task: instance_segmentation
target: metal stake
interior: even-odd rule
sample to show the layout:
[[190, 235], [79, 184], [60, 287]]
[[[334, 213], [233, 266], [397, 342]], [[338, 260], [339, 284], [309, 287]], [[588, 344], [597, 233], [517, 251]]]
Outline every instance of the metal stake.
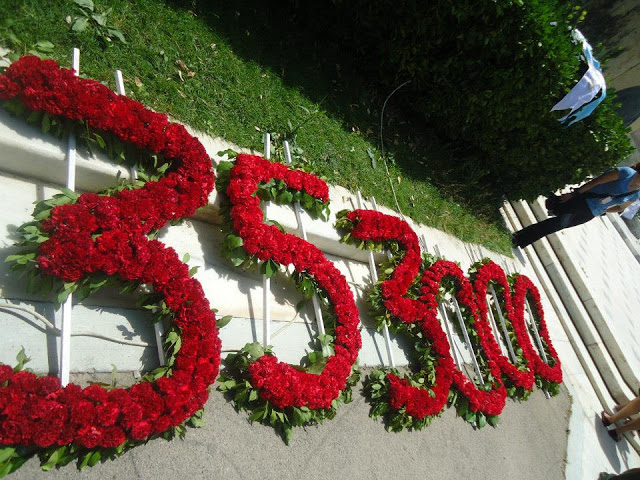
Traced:
[[[391, 344], [389, 332], [387, 324], [383, 324], [383, 335], [385, 342], [388, 360], [390, 366], [395, 368], [395, 361], [391, 349]], [[374, 284], [378, 281], [377, 270], [372, 250], [368, 250], [368, 256], [370, 273], [372, 280]], [[356, 196], [359, 209], [364, 209], [364, 206], [361, 193], [357, 189]]]
[[[72, 322], [72, 294], [69, 294], [62, 306], [62, 317], [60, 351], [60, 380], [63, 387], [69, 383], [71, 338]], [[66, 155], [67, 159], [67, 175], [66, 188], [75, 192], [76, 176], [76, 138], [72, 128], [69, 130], [68, 142]], [[78, 48], [73, 48], [72, 53], [72, 67], [76, 76], [79, 74], [80, 62], [80, 52]]]
[[[265, 274], [263, 274], [263, 345], [265, 349], [270, 344], [271, 330], [270, 305], [270, 296], [271, 286], [270, 278]], [[269, 133], [265, 133], [264, 138], [264, 158], [268, 160], [270, 159], [271, 152], [270, 135]], [[266, 221], [269, 202], [264, 202], [263, 209], [264, 218]]]
[[[318, 330], [319, 335], [325, 335], [325, 329], [321, 307], [317, 294], [315, 292], [312, 297], [312, 301]], [[295, 202], [294, 207], [298, 228], [303, 240], [308, 241], [307, 232], [302, 219], [302, 209], [299, 202]], [[285, 140], [283, 143], [285, 157], [285, 161], [289, 166], [292, 162], [289, 143]], [[323, 354], [326, 354], [326, 347], [323, 346]]]
[[[166, 363], [166, 356], [163, 347], [164, 327], [161, 322], [154, 322], [154, 331], [159, 364], [164, 366]], [[122, 73], [120, 70], [115, 70], [115, 75], [116, 91], [119, 95], [126, 96]], [[138, 179], [138, 172], [137, 165], [134, 164], [129, 167], [130, 169], [131, 179], [135, 181]]]

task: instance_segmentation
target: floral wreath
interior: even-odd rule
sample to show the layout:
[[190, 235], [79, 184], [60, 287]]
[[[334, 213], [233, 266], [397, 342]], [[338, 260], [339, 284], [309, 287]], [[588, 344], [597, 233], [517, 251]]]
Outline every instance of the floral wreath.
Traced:
[[292, 427], [318, 422], [325, 418], [333, 418], [339, 401], [349, 402], [351, 398], [350, 386], [357, 382], [358, 376], [353, 370], [361, 344], [358, 312], [353, 295], [344, 277], [316, 246], [292, 234], [284, 233], [278, 225], [264, 223], [264, 216], [260, 207], [261, 199], [269, 199], [285, 205], [296, 201], [311, 212], [321, 213], [329, 200], [328, 184], [313, 175], [255, 156], [240, 154], [233, 163], [223, 164], [219, 168], [219, 189], [225, 192], [230, 208], [225, 209], [233, 233], [228, 233], [225, 240], [226, 254], [239, 266], [261, 261], [261, 272], [269, 276], [274, 275], [282, 265], [293, 265], [296, 284], [306, 297], [316, 294], [332, 307], [328, 313], [334, 322], [325, 325], [327, 333], [321, 341], [331, 354], [324, 357], [321, 351], [314, 351], [310, 357], [312, 368], [306, 369], [278, 361], [270, 349], [262, 350], [258, 344], [249, 344], [238, 354], [231, 354], [225, 361], [229, 375], [221, 378], [221, 390], [230, 394], [237, 407], [251, 411], [250, 419], [274, 426], [288, 443], [292, 433]]
[[[396, 331], [413, 338], [418, 371], [400, 378], [397, 370], [377, 369], [365, 379], [365, 392], [371, 400], [371, 417], [385, 416], [389, 430], [398, 431], [404, 428], [421, 429], [442, 411], [447, 402], [456, 405], [458, 415], [480, 428], [488, 423], [495, 426], [505, 403], [507, 393], [518, 398], [526, 398], [533, 385], [533, 366], [541, 368], [537, 372], [546, 379], [551, 393], [558, 393], [557, 385], [561, 380], [560, 364], [550, 343], [537, 293], [526, 277], [519, 276], [521, 287], [516, 283], [519, 309], [512, 309], [509, 285], [502, 269], [489, 260], [471, 268], [476, 294], [457, 264], [425, 256], [421, 259], [418, 238], [408, 224], [398, 218], [367, 210], [340, 212], [336, 226], [347, 231], [341, 240], [363, 247], [382, 249], [386, 247], [395, 255], [381, 267], [380, 281], [370, 292], [369, 297], [379, 329], [384, 322]], [[487, 383], [482, 388], [469, 380], [455, 365], [451, 356], [449, 342], [437, 319], [438, 302], [446, 292], [456, 294], [469, 336], [485, 355], [476, 355]], [[512, 364], [501, 353], [487, 320], [486, 288], [492, 280], [502, 287], [506, 309], [520, 353], [518, 366]], [[550, 367], [534, 354], [528, 337], [524, 333], [524, 296], [528, 290], [537, 300], [538, 321], [548, 350], [552, 356], [554, 377], [547, 374]], [[502, 383], [502, 375], [510, 386], [508, 391]], [[462, 397], [450, 390], [451, 386], [461, 393]]]
[[154, 233], [169, 222], [193, 215], [196, 209], [206, 204], [215, 182], [210, 160], [201, 144], [180, 125], [169, 122], [166, 116], [149, 110], [139, 103], [115, 93], [96, 81], [78, 78], [72, 70], [61, 68], [53, 61], [25, 56], [11, 65], [0, 78], [0, 100], [7, 102], [5, 106], [18, 113], [28, 109], [50, 126], [72, 120], [98, 131], [100, 138], [112, 136], [116, 142], [133, 145], [141, 151], [155, 154], [167, 162], [158, 171], [166, 170], [166, 175], [158, 180], [138, 183], [141, 188], [118, 188], [106, 195], [87, 193], [78, 196], [69, 190], [35, 206], [34, 221], [19, 228], [25, 250], [9, 258], [16, 263], [11, 268], [27, 272], [31, 283], [56, 281], [58, 303], [74, 290], [86, 296], [107, 284], [120, 283], [132, 290], [143, 284], [154, 289], [146, 303], [148, 307], [172, 318], [174, 329], [169, 365], [128, 389], [116, 388], [111, 390], [95, 385], [83, 388], [71, 383], [62, 389], [58, 378], [14, 370], [6, 365], [0, 365], [0, 443], [5, 474], [15, 470], [32, 454], [39, 453], [45, 469], [68, 463], [77, 458], [81, 466], [96, 464], [102, 457], [118, 455], [130, 447], [162, 434], [183, 433], [183, 424], [199, 413], [208, 397], [208, 388], [217, 376], [220, 359], [220, 345], [214, 315], [200, 285], [174, 251], [153, 238]]
[[[25, 56], [0, 75], [0, 99], [9, 110], [59, 135], [69, 128], [85, 131], [81, 138], [88, 144], [106, 148], [113, 158], [139, 165], [141, 180], [100, 193], [76, 194], [68, 190], [36, 205], [31, 222], [18, 228], [24, 250], [10, 257], [12, 269], [27, 275], [29, 288], [46, 293], [54, 291], [57, 304], [73, 292], [81, 299], [108, 285], [119, 285], [132, 292], [143, 286], [154, 290], [140, 299], [141, 306], [152, 311], [155, 320], [170, 320], [173, 326], [167, 337], [168, 363], [128, 389], [70, 385], [62, 388], [57, 377], [39, 377], [18, 367], [0, 366], [0, 476], [14, 471], [31, 455], [38, 454], [45, 470], [77, 460], [80, 467], [96, 464], [101, 458], [114, 457], [150, 438], [184, 433], [186, 422], [196, 426], [219, 368], [221, 349], [214, 315], [200, 285], [174, 251], [154, 238], [159, 228], [189, 216], [206, 203], [215, 178], [205, 149], [185, 128], [94, 81], [82, 79], [51, 61]], [[378, 248], [386, 243], [395, 253], [369, 298], [379, 314], [379, 324], [393, 319], [389, 326], [416, 339], [420, 370], [410, 377], [377, 369], [364, 383], [372, 399], [372, 414], [391, 414], [394, 429], [423, 427], [450, 402], [465, 419], [481, 427], [486, 421], [494, 425], [508, 395], [501, 376], [514, 387], [528, 392], [533, 372], [538, 385], [556, 394], [562, 378], [561, 367], [547, 330], [538, 291], [528, 277], [515, 276], [512, 307], [504, 274], [493, 264], [475, 266], [471, 276], [479, 297], [492, 280], [502, 288], [504, 308], [522, 352], [523, 365], [513, 366], [501, 355], [486, 318], [487, 304], [476, 300], [472, 286], [455, 263], [421, 257], [416, 235], [404, 221], [374, 212], [359, 210], [338, 216], [338, 225], [349, 230], [343, 239]], [[251, 411], [249, 419], [274, 426], [288, 443], [294, 426], [312, 424], [334, 416], [339, 403], [351, 401], [351, 388], [358, 380], [356, 361], [361, 344], [357, 307], [345, 279], [319, 249], [262, 217], [261, 199], [283, 204], [298, 203], [316, 217], [327, 213], [329, 200], [327, 183], [314, 176], [252, 155], [239, 155], [234, 163], [222, 162], [218, 171], [218, 188], [229, 200], [223, 209], [228, 221], [223, 251], [237, 267], [259, 264], [263, 275], [272, 276], [286, 265], [294, 265], [293, 281], [306, 298], [317, 294], [324, 307], [326, 335], [318, 337], [323, 350], [310, 352], [306, 369], [277, 361], [270, 348], [251, 343], [225, 360], [226, 370], [219, 388], [234, 399], [236, 407]], [[484, 355], [478, 355], [488, 383], [481, 389], [454, 366], [448, 341], [436, 318], [437, 303], [445, 291], [457, 295], [469, 335], [476, 337]], [[532, 301], [548, 364], [533, 350], [526, 334], [524, 311], [527, 295]]]
[[561, 364], [557, 352], [552, 344], [544, 316], [544, 312], [539, 291], [530, 279], [523, 275], [516, 275], [513, 282], [514, 323], [518, 323], [524, 328], [524, 321], [525, 305], [528, 295], [533, 301], [532, 312], [538, 325], [537, 329], [547, 361], [542, 360], [541, 354], [530, 348], [529, 358], [536, 376], [536, 383], [538, 387], [545, 390], [552, 395], [556, 395], [559, 391], [559, 385], [562, 381], [562, 373]]

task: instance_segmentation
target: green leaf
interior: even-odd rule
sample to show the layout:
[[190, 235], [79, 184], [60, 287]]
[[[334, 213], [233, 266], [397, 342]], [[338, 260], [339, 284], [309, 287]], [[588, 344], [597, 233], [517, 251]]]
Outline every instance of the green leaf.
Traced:
[[106, 19], [105, 15], [97, 13], [95, 13], [91, 15], [91, 17], [98, 25], [102, 26], [106, 26]]
[[485, 425], [486, 427], [487, 422], [486, 418], [484, 414], [480, 412], [478, 412], [477, 417], [477, 424], [478, 428], [483, 428]]
[[4, 462], [10, 458], [11, 458], [15, 451], [15, 447], [7, 447], [0, 449], [0, 463]]
[[34, 46], [37, 50], [43, 53], [52, 53], [54, 49], [54, 44], [49, 41], [44, 41], [42, 40], [37, 42]]
[[24, 347], [20, 347], [22, 348], [20, 350], [16, 356], [17, 364], [14, 368], [15, 369], [13, 370], [17, 372], [22, 370], [25, 364], [29, 362], [31, 359], [26, 355]]
[[100, 461], [102, 456], [102, 452], [100, 451], [95, 451], [91, 456], [87, 464], [90, 468], [94, 466]]
[[205, 422], [203, 419], [196, 416], [192, 416], [189, 420], [189, 423], [192, 427], [197, 428], [201, 428], [205, 426]]
[[247, 258], [247, 254], [245, 250], [241, 248], [236, 248], [229, 254], [229, 258], [233, 265], [237, 267], [241, 265], [246, 259]]
[[183, 263], [188, 263], [189, 259], [190, 261], [190, 257], [189, 253], [185, 253], [182, 260]]
[[110, 27], [108, 28], [107, 29], [107, 33], [112, 36], [115, 37], [123, 43], [127, 43], [127, 41], [121, 31], [116, 28]]
[[244, 348], [247, 348], [247, 352], [253, 360], [257, 360], [259, 358], [263, 355], [264, 355], [264, 349], [261, 344], [256, 342], [251, 344]]
[[495, 427], [498, 425], [499, 421], [499, 416], [497, 415], [488, 415], [487, 417], [487, 421], [491, 426]]
[[43, 471], [48, 471], [55, 467], [61, 458], [61, 457], [66, 451], [67, 447], [64, 446], [52, 452], [46, 463], [41, 466]]
[[71, 200], [76, 201], [77, 201], [78, 197], [78, 194], [69, 189], [65, 187], [64, 187], [59, 190], [61, 191], [63, 196], [66, 197]]
[[268, 260], [262, 264], [261, 269], [261, 273], [265, 275], [266, 275], [267, 278], [271, 278], [273, 276], [278, 272], [279, 268], [279, 267], [278, 263], [277, 263], [271, 259]]
[[99, 134], [95, 133], [94, 132], [94, 137], [96, 141], [96, 142], [101, 149], [105, 149], [106, 147], [106, 143], [104, 139]]
[[94, 4], [92, 0], [74, 0], [74, 3], [80, 7], [80, 8], [93, 12], [94, 10]]
[[51, 128], [51, 118], [49, 114], [45, 113], [42, 118], [41, 129], [43, 133], [47, 133]]
[[243, 241], [241, 237], [232, 234], [228, 234], [225, 240], [226, 244], [230, 250], [240, 247], [243, 245]]
[[367, 148], [367, 155], [369, 156], [372, 168], [375, 169], [377, 168], [377, 163], [374, 156], [373, 151], [372, 153], [371, 149]]
[[78, 17], [74, 22], [72, 25], [72, 31], [73, 31], [77, 33], [83, 32], [87, 28], [89, 21], [90, 20], [86, 17]]
[[227, 315], [219, 319], [216, 319], [216, 325], [218, 329], [219, 329], [227, 325], [232, 319], [233, 318], [232, 315]]

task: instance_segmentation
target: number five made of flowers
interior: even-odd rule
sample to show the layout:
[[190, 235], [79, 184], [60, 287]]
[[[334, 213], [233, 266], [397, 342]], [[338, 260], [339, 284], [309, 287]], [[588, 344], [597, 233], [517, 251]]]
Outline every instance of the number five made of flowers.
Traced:
[[323, 357], [322, 352], [313, 352], [312, 365], [308, 370], [281, 362], [268, 350], [264, 351], [255, 344], [246, 346], [238, 355], [232, 354], [225, 360], [230, 376], [221, 378], [223, 392], [229, 393], [238, 407], [251, 412], [250, 419], [274, 426], [288, 444], [292, 434], [292, 427], [318, 422], [326, 418], [332, 418], [340, 401], [349, 402], [351, 395], [350, 387], [358, 379], [353, 370], [361, 345], [358, 312], [353, 295], [345, 278], [317, 247], [297, 236], [284, 232], [276, 225], [266, 223], [260, 205], [262, 199], [270, 199], [284, 205], [298, 202], [311, 213], [320, 214], [329, 199], [328, 187], [325, 182], [314, 176], [256, 156], [239, 154], [234, 163], [221, 164], [218, 169], [218, 189], [225, 193], [229, 203], [228, 220], [230, 227], [225, 243], [227, 254], [235, 264], [261, 263], [263, 273], [270, 275], [278, 271], [281, 265], [293, 265], [296, 285], [308, 299], [314, 293], [328, 304], [329, 319], [325, 319], [325, 343], [331, 354]]

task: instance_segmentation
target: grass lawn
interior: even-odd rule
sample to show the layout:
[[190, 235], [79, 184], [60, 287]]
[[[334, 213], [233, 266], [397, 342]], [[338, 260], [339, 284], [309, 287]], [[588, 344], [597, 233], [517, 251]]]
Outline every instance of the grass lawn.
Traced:
[[[380, 111], [389, 92], [379, 92], [375, 79], [363, 78], [339, 48], [295, 28], [295, 20], [267, 2], [213, 2], [145, 0], [95, 0], [95, 13], [108, 12], [105, 23], [123, 33], [126, 44], [116, 39], [107, 43], [92, 20], [83, 32], [75, 33], [71, 27], [80, 10], [72, 0], [0, 0], [4, 20], [0, 20], [0, 44], [20, 54], [27, 53], [40, 40], [54, 44], [49, 56], [69, 67], [70, 49], [75, 46], [81, 49], [81, 74], [114, 86], [113, 70], [122, 69], [129, 96], [213, 136], [219, 136], [244, 147], [261, 149], [262, 132], [272, 132], [277, 139], [288, 138], [295, 146], [300, 161], [310, 170], [337, 184], [375, 196], [378, 202], [395, 209], [390, 182], [394, 185], [402, 212], [422, 223], [441, 229], [466, 241], [475, 242], [499, 252], [511, 254], [510, 241], [499, 214], [500, 197], [473, 181], [481, 167], [470, 152], [462, 152], [454, 145], [441, 141], [424, 122], [394, 108], [393, 100], [404, 93], [400, 90], [389, 100], [383, 120], [384, 154], [391, 174], [387, 177], [380, 142]], [[463, 178], [452, 175], [450, 166], [465, 161], [467, 175]]]

